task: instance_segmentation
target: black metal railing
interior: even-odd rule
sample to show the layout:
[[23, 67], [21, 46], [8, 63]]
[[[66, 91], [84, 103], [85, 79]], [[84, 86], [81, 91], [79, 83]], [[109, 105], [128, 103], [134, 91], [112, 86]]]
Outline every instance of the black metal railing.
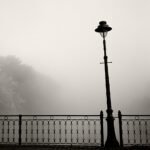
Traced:
[[30, 144], [36, 145], [40, 144], [41, 145], [83, 145], [104, 146], [103, 120], [103, 114], [102, 111], [100, 115], [1, 115], [0, 118], [0, 144], [7, 144], [28, 145], [32, 145]]
[[[104, 126], [106, 125], [105, 118], [102, 111], [101, 111], [100, 115], [0, 115], [0, 145], [5, 145], [5, 144], [9, 145], [13, 144], [14, 145], [64, 145], [95, 146], [99, 146], [104, 147], [104, 132], [106, 129], [106, 127], [104, 131]], [[142, 146], [150, 146], [150, 115], [128, 115], [122, 114], [119, 110], [118, 117], [115, 117], [115, 120], [119, 119], [119, 125], [115, 124], [115, 129], [120, 132], [117, 132], [117, 136], [120, 140], [120, 147], [127, 146], [137, 145]]]
[[137, 145], [146, 146], [150, 146], [150, 115], [122, 115], [120, 111], [119, 111], [118, 115], [119, 121], [119, 125], [120, 141], [120, 145], [122, 146]]

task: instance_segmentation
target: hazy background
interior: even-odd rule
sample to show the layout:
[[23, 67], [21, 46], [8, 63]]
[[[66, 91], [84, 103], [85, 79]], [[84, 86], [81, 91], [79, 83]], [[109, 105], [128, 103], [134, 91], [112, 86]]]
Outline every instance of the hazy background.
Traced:
[[109, 60], [114, 63], [109, 64], [110, 82], [113, 108], [115, 113], [120, 109], [125, 113], [150, 113], [150, 68], [150, 16], [150, 1], [148, 0], [97, 0], [0, 0], [0, 91], [0, 113], [20, 113], [27, 114], [31, 113], [44, 114], [99, 114], [100, 110], [106, 110], [105, 82], [104, 77], [104, 66], [99, 64], [103, 61], [103, 51], [102, 38], [94, 30], [98, 25], [99, 21], [104, 20], [114, 29], [106, 37]]

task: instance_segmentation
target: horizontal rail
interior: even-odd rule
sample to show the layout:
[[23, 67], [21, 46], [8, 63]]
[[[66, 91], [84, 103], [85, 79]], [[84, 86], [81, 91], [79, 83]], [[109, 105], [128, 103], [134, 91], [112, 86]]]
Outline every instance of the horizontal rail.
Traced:
[[124, 116], [128, 117], [126, 116], [133, 117], [135, 116], [136, 118], [136, 116], [141, 117], [145, 117], [143, 116], [148, 117], [150, 117], [150, 115], [136, 115], [130, 114], [132, 115], [121, 115]]
[[[46, 116], [44, 117], [51, 116], [60, 117], [64, 117], [68, 116], [75, 117], [85, 116], [92, 117], [97, 117], [101, 115], [24, 115], [20, 114], [21, 116], [28, 117], [34, 117], [37, 116], [42, 117]], [[0, 115], [0, 117], [6, 117], [4, 116], [12, 117], [16, 117], [20, 115]]]

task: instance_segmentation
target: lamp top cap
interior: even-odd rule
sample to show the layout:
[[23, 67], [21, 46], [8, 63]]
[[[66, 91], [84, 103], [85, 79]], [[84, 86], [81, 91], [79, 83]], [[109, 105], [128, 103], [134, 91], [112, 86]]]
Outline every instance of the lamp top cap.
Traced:
[[106, 21], [101, 21], [100, 20], [99, 25], [95, 30], [95, 32], [107, 32], [111, 30], [112, 30], [112, 28], [108, 26]]
[[108, 23], [105, 21], [100, 21], [99, 24], [102, 25], [106, 25]]

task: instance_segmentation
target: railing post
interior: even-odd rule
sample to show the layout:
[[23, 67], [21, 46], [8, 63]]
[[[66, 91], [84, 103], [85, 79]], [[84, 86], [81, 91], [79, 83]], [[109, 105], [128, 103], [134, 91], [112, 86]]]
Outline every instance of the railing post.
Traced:
[[19, 134], [19, 141], [18, 142], [20, 146], [22, 141], [21, 140], [22, 127], [22, 116], [23, 115], [19, 114], [19, 132], [18, 130]]
[[119, 129], [120, 141], [120, 146], [123, 147], [123, 138], [122, 125], [122, 115], [120, 109], [118, 112], [119, 125]]
[[101, 147], [104, 147], [104, 134], [103, 121], [103, 111], [101, 111], [100, 114], [100, 118], [101, 132]]

